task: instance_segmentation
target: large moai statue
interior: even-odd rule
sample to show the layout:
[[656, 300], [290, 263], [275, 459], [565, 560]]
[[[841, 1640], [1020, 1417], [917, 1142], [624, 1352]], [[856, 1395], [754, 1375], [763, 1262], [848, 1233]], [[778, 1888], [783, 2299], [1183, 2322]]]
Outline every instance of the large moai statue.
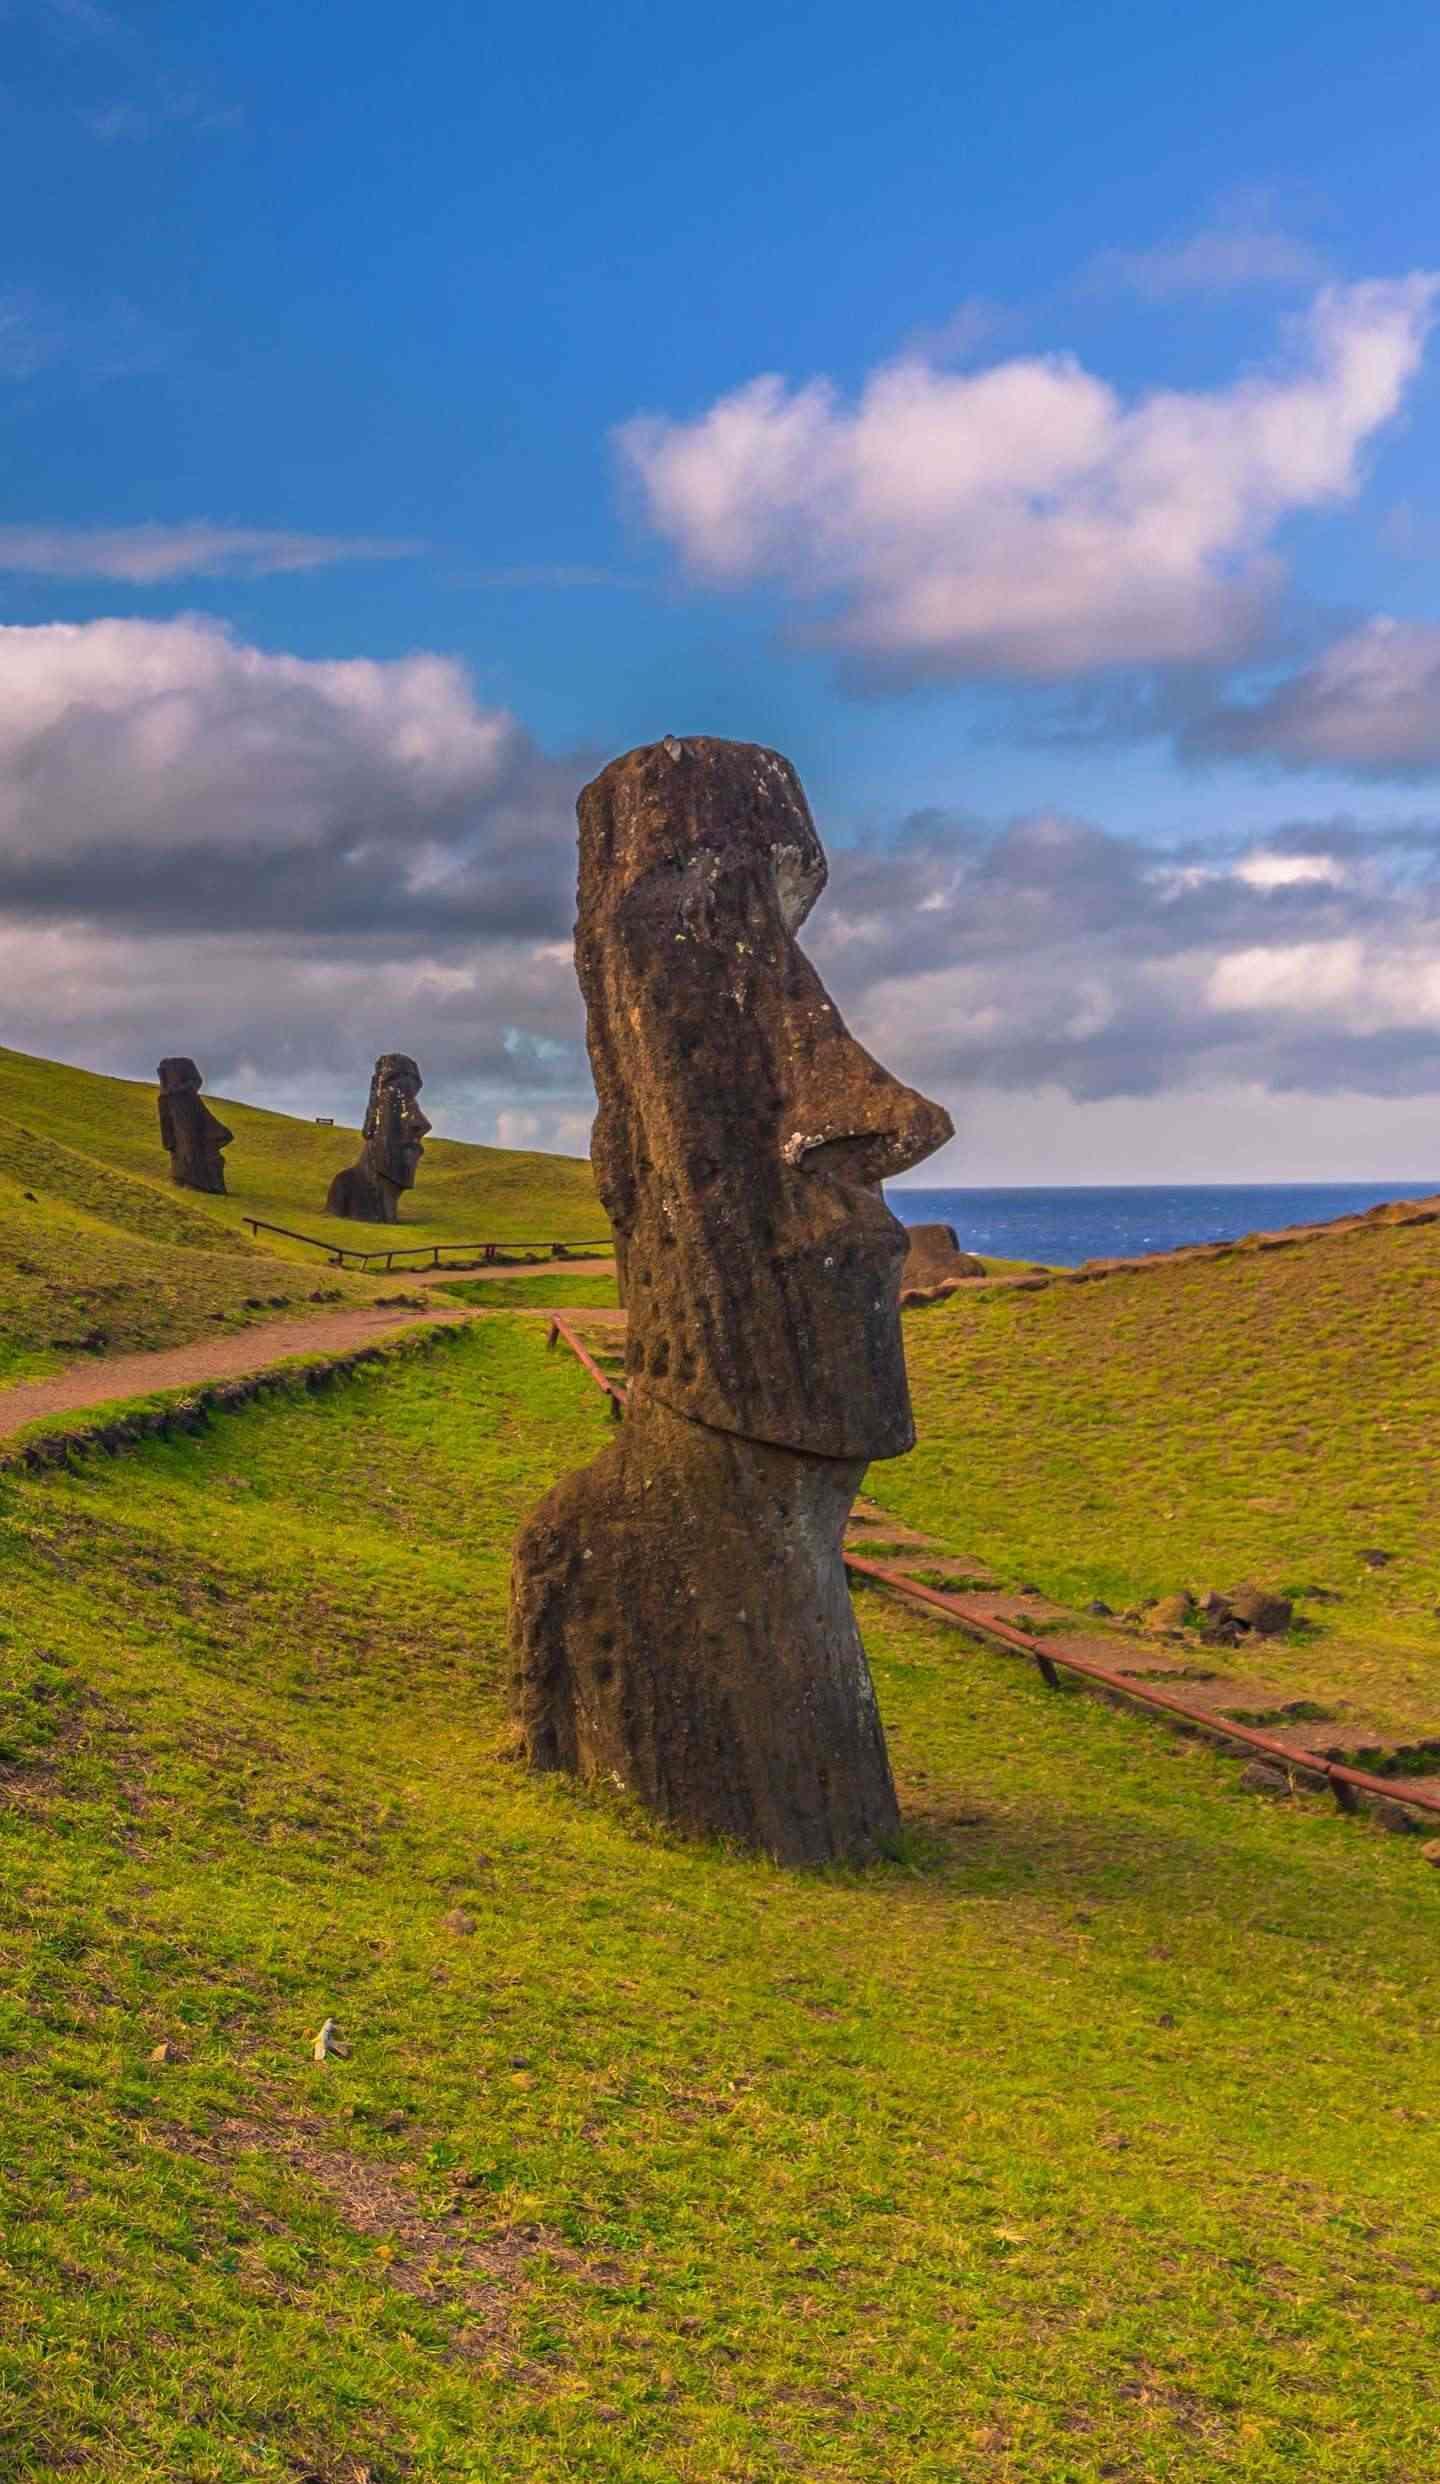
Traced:
[[194, 1061], [184, 1055], [161, 1060], [157, 1072], [160, 1088], [157, 1104], [162, 1144], [171, 1157], [172, 1178], [178, 1185], [221, 1195], [227, 1191], [222, 1152], [232, 1141], [233, 1134], [209, 1109], [200, 1097], [201, 1075]]
[[899, 1822], [886, 1747], [842, 1564], [842, 1530], [869, 1459], [902, 1454], [914, 1441], [897, 1306], [906, 1235], [881, 1197], [881, 1182], [923, 1160], [952, 1133], [945, 1111], [892, 1078], [854, 1041], [794, 938], [825, 883], [826, 863], [795, 770], [775, 752], [712, 739], [668, 740], [617, 760], [581, 795], [577, 963], [599, 1104], [591, 1157], [614, 1232], [628, 1316], [629, 1407], [622, 1432], [589, 1468], [565, 1478], [531, 1515], [517, 1542], [511, 1586], [519, 1725], [531, 1764], [621, 1783], [663, 1819], [802, 1863], [872, 1857], [892, 1844]]
[[356, 1163], [335, 1175], [325, 1202], [329, 1214], [364, 1222], [389, 1224], [397, 1221], [399, 1194], [413, 1185], [425, 1138], [432, 1127], [417, 1101], [423, 1079], [412, 1057], [389, 1052], [376, 1060], [362, 1132], [364, 1144]]

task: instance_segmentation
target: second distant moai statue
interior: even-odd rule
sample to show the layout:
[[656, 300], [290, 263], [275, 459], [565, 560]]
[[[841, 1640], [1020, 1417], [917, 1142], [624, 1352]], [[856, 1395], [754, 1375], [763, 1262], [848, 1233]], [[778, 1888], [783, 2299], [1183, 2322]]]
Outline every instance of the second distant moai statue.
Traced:
[[376, 1060], [362, 1132], [364, 1144], [358, 1161], [335, 1176], [327, 1195], [327, 1211], [332, 1215], [370, 1223], [396, 1223], [400, 1192], [413, 1187], [424, 1139], [432, 1127], [417, 1101], [422, 1081], [416, 1062], [407, 1055], [383, 1054]]
[[201, 1075], [194, 1061], [182, 1055], [163, 1059], [156, 1072], [161, 1086], [157, 1102], [162, 1144], [170, 1155], [173, 1180], [179, 1185], [210, 1193], [225, 1194], [226, 1186], [222, 1150], [231, 1143], [233, 1134], [210, 1110], [200, 1097]]

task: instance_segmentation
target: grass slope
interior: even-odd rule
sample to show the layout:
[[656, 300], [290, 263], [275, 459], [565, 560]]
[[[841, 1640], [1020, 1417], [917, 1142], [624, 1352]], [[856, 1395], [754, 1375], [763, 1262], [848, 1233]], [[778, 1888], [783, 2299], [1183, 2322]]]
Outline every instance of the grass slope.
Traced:
[[252, 1244], [240, 1222], [248, 1214], [355, 1246], [408, 1239], [588, 1239], [605, 1233], [587, 1164], [432, 1139], [401, 1230], [347, 1224], [318, 1212], [333, 1172], [359, 1150], [358, 1132], [328, 1129], [225, 1101], [218, 1108], [236, 1136], [227, 1158], [229, 1195], [218, 1199], [174, 1188], [159, 1142], [153, 1089], [0, 1049], [0, 1385], [57, 1369], [87, 1340], [116, 1351], [183, 1342], [204, 1333], [207, 1323], [307, 1309], [316, 1290], [335, 1290], [341, 1300], [368, 1300], [374, 1286], [354, 1276], [340, 1277], [317, 1255], [287, 1242]]
[[[1321, 1701], [1339, 1692], [1355, 1714], [1402, 1732], [1440, 1728], [1440, 1274], [1440, 1226], [1376, 1227], [1213, 1262], [1179, 1263], [1085, 1285], [967, 1295], [906, 1315], [905, 1335], [921, 1443], [909, 1461], [872, 1468], [868, 1487], [881, 1502], [1022, 1581], [1077, 1605], [1097, 1596], [1119, 1609], [1170, 1591], [1255, 1579], [1293, 1591], [1321, 1588], [1336, 1602], [1306, 1596], [1290, 1639], [1268, 1642], [1239, 1668]], [[1372, 1550], [1392, 1557], [1373, 1569], [1361, 1557]]]
[[[0, 2469], [17, 2484], [318, 2480], [324, 2484], [1059, 2484], [1429, 2484], [1435, 2445], [1438, 1877], [1409, 1845], [1308, 1803], [1274, 1809], [1237, 1794], [1234, 1768], [873, 1601], [864, 1614], [911, 1830], [903, 1860], [863, 1876], [801, 1876], [647, 1832], [608, 1801], [530, 1777], [503, 1756], [504, 1601], [512, 1527], [552, 1475], [606, 1440], [600, 1402], [530, 1322], [497, 1320], [338, 1392], [221, 1421], [210, 1435], [4, 1484], [1, 2129], [10, 2205], [0, 2296]], [[350, 2054], [316, 2064], [310, 2040], [330, 2015]]]
[[[607, 1230], [586, 1161], [550, 1155], [477, 1146], [436, 1136], [429, 1138], [416, 1187], [404, 1200], [401, 1220], [417, 1239], [601, 1239]], [[207, 1100], [235, 1134], [226, 1155], [227, 1197], [185, 1196], [203, 1215], [235, 1229], [247, 1214], [360, 1247], [400, 1240], [395, 1227], [368, 1228], [324, 1215], [325, 1194], [335, 1171], [354, 1161], [360, 1145], [358, 1129], [319, 1125], [206, 1094]], [[0, 1116], [63, 1140], [105, 1165], [150, 1182], [168, 1183], [168, 1162], [159, 1146], [154, 1087], [112, 1078], [0, 1049]]]
[[187, 1194], [155, 1188], [0, 1119], [0, 1387], [59, 1369], [85, 1353], [125, 1352], [183, 1342], [223, 1326], [310, 1312], [313, 1297], [369, 1300], [375, 1287], [327, 1270], [286, 1265], [186, 1205]]

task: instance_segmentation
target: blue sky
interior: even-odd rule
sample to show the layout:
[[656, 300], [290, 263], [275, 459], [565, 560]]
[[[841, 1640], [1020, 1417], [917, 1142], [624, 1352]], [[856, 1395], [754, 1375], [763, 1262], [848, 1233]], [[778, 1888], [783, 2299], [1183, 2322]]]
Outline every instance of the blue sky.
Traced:
[[812, 943], [859, 1033], [945, 1096], [961, 1131], [938, 1179], [1435, 1174], [1440, 1074], [1440, 367], [1434, 111], [1440, 25], [1427, 9], [1007, 10], [593, 10], [101, 7], [96, 0], [0, 0], [0, 428], [0, 1039], [143, 1075], [162, 1051], [195, 1051], [214, 1086], [319, 1111], [353, 1105], [377, 1048], [415, 1051], [441, 1128], [583, 1146], [587, 1095], [567, 963], [573, 790], [597, 760], [670, 729], [765, 740], [796, 759], [837, 867]]

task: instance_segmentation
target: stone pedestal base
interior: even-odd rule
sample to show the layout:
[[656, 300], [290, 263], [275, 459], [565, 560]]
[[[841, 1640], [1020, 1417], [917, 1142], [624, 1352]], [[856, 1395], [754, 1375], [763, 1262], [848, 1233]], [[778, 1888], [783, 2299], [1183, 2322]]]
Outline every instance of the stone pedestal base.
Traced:
[[842, 1532], [866, 1462], [814, 1458], [711, 1430], [674, 1414], [636, 1388], [622, 1433], [590, 1467], [563, 1480], [531, 1516], [517, 1541], [512, 1582], [512, 1635], [519, 1716], [531, 1764], [622, 1784], [660, 1817], [694, 1832], [732, 1839], [790, 1864], [870, 1860], [893, 1847], [900, 1821], [881, 1726], [841, 1558]]
[[398, 1189], [373, 1174], [362, 1162], [341, 1171], [331, 1183], [326, 1202], [328, 1214], [374, 1224], [393, 1224], [398, 1221]]

